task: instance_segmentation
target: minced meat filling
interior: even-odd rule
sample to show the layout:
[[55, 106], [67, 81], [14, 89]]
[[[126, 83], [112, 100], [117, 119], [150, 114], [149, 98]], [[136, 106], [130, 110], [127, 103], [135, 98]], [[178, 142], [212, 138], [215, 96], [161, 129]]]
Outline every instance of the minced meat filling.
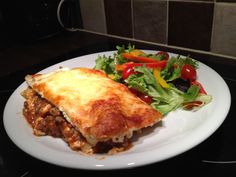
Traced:
[[22, 92], [22, 96], [27, 100], [24, 103], [23, 114], [28, 122], [32, 127], [35, 135], [40, 136], [50, 135], [51, 136], [64, 139], [73, 150], [80, 150], [86, 153], [92, 153], [94, 152], [98, 153], [102, 153], [111, 151], [111, 153], [121, 151], [128, 149], [131, 145], [127, 139], [126, 139], [124, 143], [115, 143], [111, 141], [97, 143], [95, 147], [92, 148], [87, 142], [80, 132], [75, 129], [72, 125], [65, 120], [60, 110], [51, 104], [40, 96], [34, 91], [30, 88], [28, 88]]
[[35, 135], [40, 136], [48, 135], [59, 138], [63, 138], [69, 145], [72, 149], [77, 150], [81, 150], [84, 146], [88, 146], [85, 139], [83, 137], [72, 125], [65, 120], [61, 112], [54, 106], [44, 99], [39, 96], [36, 92], [29, 88], [23, 92], [22, 96], [26, 98], [26, 102], [25, 100], [24, 105], [23, 113], [25, 117], [32, 127]]

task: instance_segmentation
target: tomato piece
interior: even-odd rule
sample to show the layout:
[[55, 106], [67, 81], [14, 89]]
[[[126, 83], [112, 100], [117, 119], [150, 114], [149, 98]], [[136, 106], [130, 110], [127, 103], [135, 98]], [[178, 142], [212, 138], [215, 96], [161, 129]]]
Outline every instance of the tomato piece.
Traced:
[[168, 60], [169, 58], [169, 54], [167, 52], [163, 51], [159, 51], [156, 55], [160, 55], [162, 58], [162, 60]]
[[183, 66], [181, 70], [181, 78], [185, 80], [189, 79], [191, 82], [196, 80], [197, 72], [196, 74], [196, 69], [192, 66], [188, 64], [187, 64], [183, 65]]
[[191, 82], [192, 86], [193, 85], [199, 86], [199, 93], [203, 94], [207, 94], [207, 93], [203, 87], [202, 84], [196, 81]]
[[137, 96], [138, 96], [138, 95], [140, 92], [133, 88], [129, 88], [130, 92]]
[[145, 94], [140, 92], [137, 90], [133, 88], [129, 88], [130, 92], [131, 92], [136, 96], [140, 98], [142, 100], [148, 104], [151, 104], [153, 100], [151, 99], [153, 98]]
[[124, 80], [128, 78], [131, 74], [135, 74], [135, 72], [133, 68], [134, 67], [125, 67], [122, 73], [122, 77]]
[[142, 94], [138, 94], [138, 97], [142, 100], [148, 104], [151, 104], [153, 100], [152, 101], [152, 97], [149, 96], [141, 93]]

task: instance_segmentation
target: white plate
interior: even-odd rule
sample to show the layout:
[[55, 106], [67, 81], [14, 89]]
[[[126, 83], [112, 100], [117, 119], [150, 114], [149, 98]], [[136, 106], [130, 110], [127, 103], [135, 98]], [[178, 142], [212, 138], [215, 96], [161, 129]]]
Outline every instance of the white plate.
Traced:
[[[231, 99], [229, 90], [225, 82], [219, 74], [218, 74], [212, 69], [204, 64], [199, 62], [198, 78], [208, 93], [213, 96], [213, 101], [198, 111], [194, 112], [179, 110], [169, 113], [160, 124], [144, 131], [143, 134], [134, 141], [134, 146], [129, 150], [112, 156], [106, 155], [81, 155], [83, 154], [71, 150], [62, 140], [53, 138], [49, 136], [41, 137], [37, 137], [33, 135], [32, 130], [22, 115], [22, 111], [24, 99], [19, 95], [27, 86], [25, 82], [20, 85], [14, 92], [9, 99], [5, 107], [4, 114], [4, 125], [7, 133], [13, 142], [20, 148], [27, 153], [37, 158], [50, 163], [62, 166], [83, 169], [119, 169], [140, 166], [153, 163], [167, 159], [189, 150], [203, 141], [211, 135], [222, 123], [226, 117], [230, 107]], [[39, 73], [46, 73], [59, 68], [60, 66], [73, 68], [74, 67], [87, 67], [91, 68], [95, 66], [95, 60], [98, 55], [112, 55], [114, 51], [106, 52], [92, 54], [79, 57], [59, 63], [43, 70]], [[151, 52], [155, 51], [146, 51]]]

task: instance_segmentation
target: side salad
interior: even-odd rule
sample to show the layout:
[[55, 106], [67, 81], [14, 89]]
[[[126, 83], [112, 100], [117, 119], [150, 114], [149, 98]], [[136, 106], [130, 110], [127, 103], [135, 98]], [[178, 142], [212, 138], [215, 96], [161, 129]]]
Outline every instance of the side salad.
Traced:
[[135, 46], [129, 44], [127, 47], [123, 46], [117, 46], [117, 51], [111, 56], [97, 56], [95, 69], [103, 70], [109, 77], [115, 81], [126, 85], [130, 90], [134, 94], [160, 112], [165, 115], [174, 110], [181, 108], [187, 110], [197, 110], [208, 103], [212, 100], [212, 96], [208, 95], [204, 88], [198, 80], [197, 74], [198, 62], [188, 56], [187, 57], [177, 56], [170, 56], [167, 52], [161, 51], [154, 54], [148, 54], [141, 50], [135, 49]]

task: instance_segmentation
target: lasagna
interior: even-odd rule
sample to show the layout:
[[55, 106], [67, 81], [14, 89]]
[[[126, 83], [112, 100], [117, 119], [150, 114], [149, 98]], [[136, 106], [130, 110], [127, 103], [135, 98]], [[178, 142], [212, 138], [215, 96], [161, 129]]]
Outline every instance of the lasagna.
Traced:
[[89, 154], [94, 153], [114, 153], [125, 150], [131, 147], [131, 138], [134, 132], [153, 125], [162, 119], [162, 115], [157, 111], [130, 92], [128, 88], [124, 85], [111, 80], [106, 74], [99, 70], [84, 68], [75, 68], [71, 69], [64, 68], [45, 74], [26, 75], [25, 79], [29, 87], [21, 93], [25, 99], [23, 111], [23, 115], [32, 127], [35, 135], [40, 136], [50, 135], [51, 136], [61, 138], [69, 145], [71, 149]]

